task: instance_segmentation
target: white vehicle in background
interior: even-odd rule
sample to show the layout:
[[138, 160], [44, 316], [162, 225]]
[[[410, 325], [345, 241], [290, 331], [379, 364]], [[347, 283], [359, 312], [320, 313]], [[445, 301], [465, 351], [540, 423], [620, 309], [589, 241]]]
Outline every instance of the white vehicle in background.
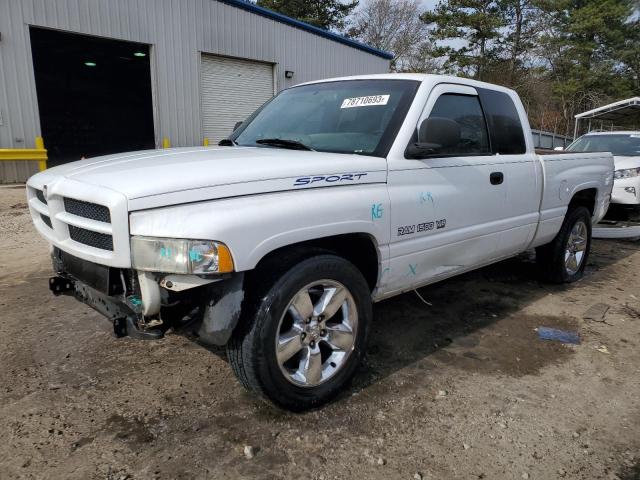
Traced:
[[640, 207], [640, 131], [615, 131], [611, 132], [591, 132], [580, 137], [567, 147], [568, 152], [611, 152], [614, 157], [615, 171], [611, 203], [627, 206]]
[[546, 280], [569, 283], [582, 277], [588, 257], [592, 223], [600, 220], [608, 209], [613, 181], [613, 159], [610, 153], [536, 155], [525, 109], [514, 90], [462, 78], [415, 74], [387, 74], [325, 80], [288, 88], [268, 102], [216, 147], [155, 150], [88, 159], [45, 170], [27, 181], [28, 204], [36, 228], [52, 245], [54, 272], [49, 285], [54, 294], [70, 293], [112, 320], [116, 335], [158, 339], [170, 328], [196, 333], [200, 342], [227, 346], [231, 368], [245, 387], [283, 407], [297, 411], [317, 406], [337, 395], [354, 374], [363, 355], [372, 318], [372, 303], [536, 248], [537, 259]]

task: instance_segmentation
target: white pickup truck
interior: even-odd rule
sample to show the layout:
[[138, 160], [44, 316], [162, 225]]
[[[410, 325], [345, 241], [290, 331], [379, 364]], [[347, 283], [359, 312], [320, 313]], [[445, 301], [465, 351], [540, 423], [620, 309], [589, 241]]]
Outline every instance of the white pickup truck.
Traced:
[[28, 202], [36, 229], [51, 243], [56, 276], [49, 279], [52, 292], [72, 294], [112, 320], [116, 335], [159, 339], [168, 328], [196, 335], [200, 342], [227, 346], [231, 366], [244, 386], [286, 409], [300, 410], [320, 405], [346, 386], [363, 355], [374, 302], [513, 256], [535, 247], [544, 277], [555, 282], [573, 282], [582, 276], [589, 252], [592, 222], [601, 220], [608, 207], [613, 183], [613, 159], [610, 153], [557, 154], [540, 157], [534, 151], [526, 114], [515, 91], [462, 78], [413, 74], [388, 74], [333, 79], [290, 87], [265, 104], [216, 147], [145, 151], [94, 158], [52, 168], [32, 176], [27, 185]]

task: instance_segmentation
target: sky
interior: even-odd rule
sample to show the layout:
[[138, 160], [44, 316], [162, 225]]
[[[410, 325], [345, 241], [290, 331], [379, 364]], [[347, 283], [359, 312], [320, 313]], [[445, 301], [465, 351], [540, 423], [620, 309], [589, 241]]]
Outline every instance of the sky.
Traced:
[[426, 9], [432, 9], [438, 2], [438, 0], [424, 0], [421, 2], [425, 10]]
[[[423, 7], [423, 9], [427, 10], [429, 9], [433, 9], [438, 2], [438, 0], [421, 0], [421, 3]], [[369, 0], [360, 0], [361, 4], [366, 2]]]

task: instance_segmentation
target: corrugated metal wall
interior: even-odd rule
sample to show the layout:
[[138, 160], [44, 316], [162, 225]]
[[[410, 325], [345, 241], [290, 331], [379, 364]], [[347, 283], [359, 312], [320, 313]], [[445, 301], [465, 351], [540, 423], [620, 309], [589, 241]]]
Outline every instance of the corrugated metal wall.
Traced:
[[21, 161], [0, 161], [0, 184], [22, 183], [29, 177], [39, 171], [39, 161], [23, 160]]
[[566, 136], [549, 132], [533, 129], [532, 130], [532, 134], [534, 142], [534, 147], [544, 149], [552, 149], [559, 146], [566, 147], [573, 141], [573, 137]]
[[[199, 81], [201, 52], [258, 60], [275, 64], [277, 89], [310, 80], [343, 75], [387, 72], [389, 64], [388, 60], [253, 13], [213, 0], [0, 0], [0, 148], [34, 148], [34, 138], [40, 134], [40, 129], [28, 27], [30, 25], [151, 44], [151, 58], [154, 95], [156, 142], [159, 147], [162, 137], [169, 137], [173, 146], [198, 145], [202, 140]], [[295, 71], [294, 79], [284, 79], [285, 70]]]

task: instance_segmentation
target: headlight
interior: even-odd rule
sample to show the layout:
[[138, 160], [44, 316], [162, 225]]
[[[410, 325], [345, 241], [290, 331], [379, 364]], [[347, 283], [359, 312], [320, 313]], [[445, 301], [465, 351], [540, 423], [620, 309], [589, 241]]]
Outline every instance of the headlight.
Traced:
[[135, 236], [131, 238], [132, 266], [136, 270], [188, 274], [204, 274], [232, 272], [234, 268], [233, 261], [228, 247], [222, 243], [208, 240], [196, 240], [161, 238]]
[[629, 169], [615, 170], [614, 177], [615, 179], [619, 179], [637, 177], [640, 173], [640, 168], [633, 168]]

